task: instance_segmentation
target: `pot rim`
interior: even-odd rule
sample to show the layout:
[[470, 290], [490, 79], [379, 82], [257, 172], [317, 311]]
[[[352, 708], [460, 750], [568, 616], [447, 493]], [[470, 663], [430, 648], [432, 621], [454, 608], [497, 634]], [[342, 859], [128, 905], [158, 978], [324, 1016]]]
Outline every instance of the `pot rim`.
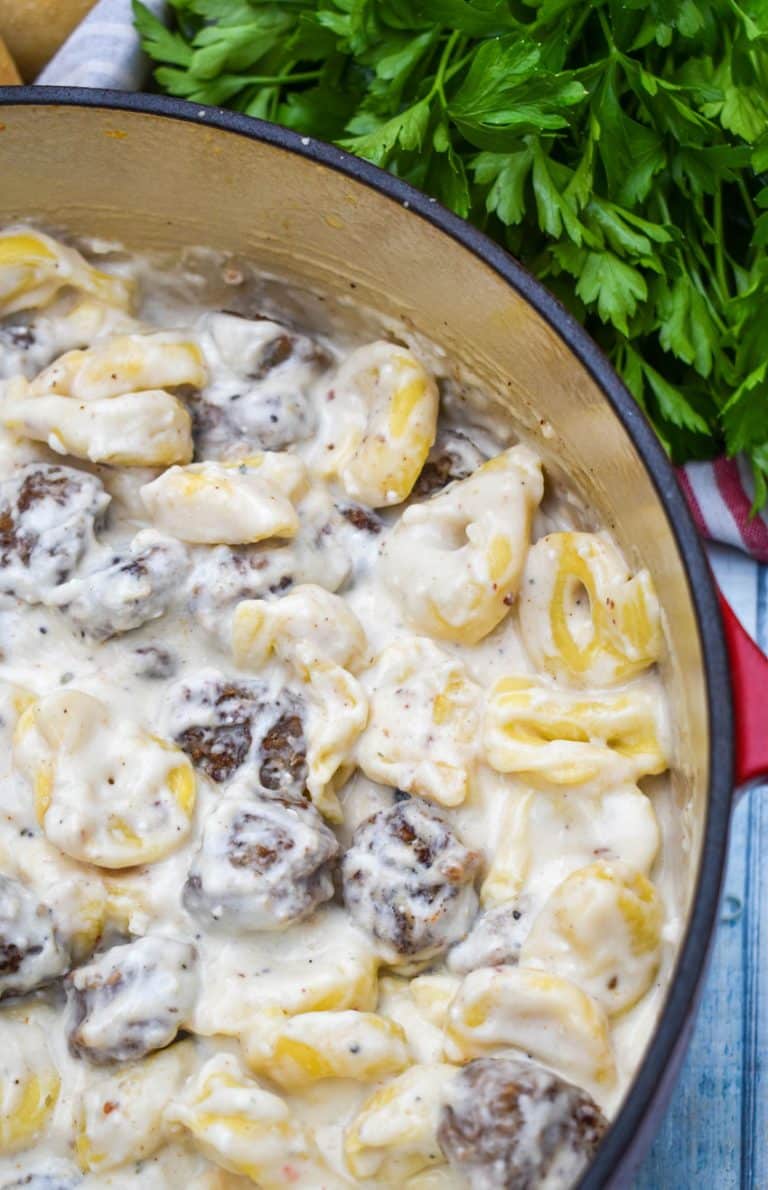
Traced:
[[734, 745], [731, 680], [717, 595], [702, 542], [669, 461], [650, 424], [598, 346], [552, 294], [499, 245], [477, 229], [401, 179], [372, 164], [331, 145], [254, 117], [161, 95], [86, 88], [21, 86], [0, 88], [0, 106], [63, 106], [124, 111], [191, 123], [250, 138], [303, 157], [372, 188], [445, 233], [486, 264], [522, 296], [553, 329], [591, 375], [628, 434], [656, 490], [684, 568], [697, 622], [705, 673], [709, 739], [709, 786], [701, 853], [689, 919], [656, 1028], [628, 1092], [591, 1165], [578, 1184], [579, 1190], [596, 1190], [607, 1185], [647, 1134], [655, 1102], [678, 1044], [688, 1033], [714, 930], [725, 863], [732, 796]]

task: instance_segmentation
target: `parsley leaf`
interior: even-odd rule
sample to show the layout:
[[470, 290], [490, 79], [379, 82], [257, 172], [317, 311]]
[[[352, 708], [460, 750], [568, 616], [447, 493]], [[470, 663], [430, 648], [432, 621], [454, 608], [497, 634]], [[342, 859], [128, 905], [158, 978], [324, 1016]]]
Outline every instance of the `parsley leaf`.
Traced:
[[141, 39], [143, 47], [148, 54], [158, 61], [172, 63], [187, 68], [191, 63], [194, 54], [187, 42], [180, 34], [169, 31], [163, 23], [144, 5], [134, 0], [132, 6], [135, 25]]

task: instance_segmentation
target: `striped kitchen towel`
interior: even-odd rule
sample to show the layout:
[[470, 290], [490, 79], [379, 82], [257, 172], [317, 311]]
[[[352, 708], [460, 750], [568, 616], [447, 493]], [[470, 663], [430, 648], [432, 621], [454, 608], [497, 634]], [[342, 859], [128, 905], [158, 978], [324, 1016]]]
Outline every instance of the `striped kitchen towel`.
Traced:
[[[99, 0], [44, 69], [36, 81], [39, 85], [108, 88], [120, 90], [138, 90], [146, 80], [149, 68], [133, 26], [131, 0]], [[162, 16], [166, 8], [165, 0], [144, 0], [157, 16]]]
[[[37, 82], [44, 85], [82, 86], [132, 90], [141, 87], [147, 76], [147, 64], [141, 52], [133, 24], [130, 0], [100, 0], [40, 75]], [[678, 469], [678, 476], [699, 529], [705, 537], [745, 550], [760, 562], [768, 562], [768, 516], [750, 516], [754, 490], [748, 464], [742, 459], [732, 460], [720, 459], [712, 463], [693, 463]], [[161, 17], [167, 6], [164, 0], [144, 0]]]
[[768, 508], [761, 515], [751, 516], [754, 487], [749, 463], [742, 457], [732, 459], [719, 458], [713, 462], [699, 462], [688, 464], [678, 469], [678, 477], [700, 532], [707, 538], [733, 546], [747, 552], [759, 562], [768, 563]]

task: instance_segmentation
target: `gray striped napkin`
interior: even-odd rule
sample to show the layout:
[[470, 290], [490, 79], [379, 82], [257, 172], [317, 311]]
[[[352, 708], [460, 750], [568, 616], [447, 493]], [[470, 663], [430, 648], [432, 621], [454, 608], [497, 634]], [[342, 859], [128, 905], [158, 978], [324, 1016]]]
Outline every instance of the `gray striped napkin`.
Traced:
[[[147, 61], [140, 48], [138, 37], [133, 26], [130, 0], [98, 0], [93, 9], [74, 31], [36, 80], [39, 85], [108, 88], [120, 90], [134, 90], [140, 88], [146, 79], [148, 71]], [[162, 16], [166, 7], [165, 0], [144, 0], [157, 16]]]

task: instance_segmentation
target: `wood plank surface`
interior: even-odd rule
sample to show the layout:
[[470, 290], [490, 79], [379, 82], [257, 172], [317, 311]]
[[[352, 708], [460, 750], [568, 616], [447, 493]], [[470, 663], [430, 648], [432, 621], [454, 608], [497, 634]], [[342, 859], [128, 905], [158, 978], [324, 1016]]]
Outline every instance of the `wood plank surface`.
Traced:
[[[699, 1186], [716, 1190], [768, 1190], [768, 881], [768, 789], [755, 789], [736, 807], [731, 834], [725, 892], [710, 969], [690, 1050], [665, 1120], [635, 1183], [635, 1190], [698, 1190]], [[768, 649], [768, 567], [760, 568], [736, 552], [718, 549], [713, 560], [717, 574], [742, 623]], [[763, 694], [768, 707], [768, 689]]]

